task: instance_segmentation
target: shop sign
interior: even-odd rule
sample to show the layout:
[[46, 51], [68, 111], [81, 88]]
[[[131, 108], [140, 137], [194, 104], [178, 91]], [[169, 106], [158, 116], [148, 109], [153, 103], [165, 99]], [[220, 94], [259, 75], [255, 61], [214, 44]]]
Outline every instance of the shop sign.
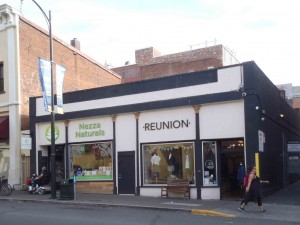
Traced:
[[214, 169], [214, 162], [212, 160], [209, 160], [205, 161], [205, 166], [206, 168], [211, 170]]
[[287, 147], [287, 151], [290, 152], [300, 152], [300, 142], [294, 141], [295, 142], [290, 141], [289, 143], [288, 141]]
[[259, 146], [259, 150], [260, 152], [264, 152], [265, 135], [265, 133], [263, 131], [259, 130], [258, 131], [258, 140], [259, 144], [258, 142]]
[[[42, 123], [44, 124], [38, 124], [37, 129], [36, 135], [37, 139], [37, 145], [49, 145], [51, 142], [51, 124], [47, 123]], [[64, 144], [65, 142], [65, 126], [63, 122], [56, 121], [54, 128], [54, 136], [55, 144]]]
[[32, 148], [32, 142], [31, 137], [21, 137], [21, 149], [24, 150], [26, 149], [29, 150]]
[[185, 120], [179, 120], [167, 121], [153, 122], [149, 123], [145, 123], [143, 127], [145, 131], [151, 131], [160, 130], [173, 129], [188, 128], [190, 124], [189, 120], [187, 119]]
[[95, 141], [112, 139], [113, 137], [113, 126], [111, 117], [103, 117], [101, 118], [89, 118], [82, 120], [76, 120], [70, 121], [69, 126], [69, 142], [76, 142]]
[[[45, 136], [47, 140], [51, 142], [51, 125], [50, 125], [46, 128], [45, 132]], [[54, 132], [55, 139], [56, 141], [59, 137], [60, 132], [58, 127], [56, 126], [55, 125]]]
[[75, 133], [76, 138], [94, 137], [104, 136], [106, 131], [102, 130], [101, 125], [100, 123], [79, 123], [78, 128], [78, 129]]
[[141, 142], [158, 142], [162, 141], [164, 142], [168, 141], [181, 140], [195, 139], [196, 135], [195, 118], [195, 110], [191, 107], [186, 108], [174, 109], [169, 109], [158, 111], [141, 113], [139, 120], [139, 138]]

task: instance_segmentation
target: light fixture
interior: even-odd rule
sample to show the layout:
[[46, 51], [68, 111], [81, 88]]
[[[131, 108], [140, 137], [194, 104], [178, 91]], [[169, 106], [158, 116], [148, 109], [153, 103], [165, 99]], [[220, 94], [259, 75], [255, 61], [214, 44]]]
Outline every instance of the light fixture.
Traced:
[[266, 119], [263, 117], [260, 119], [263, 121]]
[[260, 110], [260, 107], [258, 106], [255, 107], [256, 110]]
[[280, 115], [281, 118], [284, 118], [285, 115], [282, 113]]

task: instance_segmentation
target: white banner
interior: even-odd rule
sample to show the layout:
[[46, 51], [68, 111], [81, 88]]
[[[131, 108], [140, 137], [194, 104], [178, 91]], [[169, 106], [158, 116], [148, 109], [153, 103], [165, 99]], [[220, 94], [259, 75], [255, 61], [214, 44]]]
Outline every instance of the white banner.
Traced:
[[57, 107], [57, 113], [59, 114], [63, 114], [63, 85], [64, 77], [66, 69], [63, 67], [59, 65], [56, 65], [56, 89]]
[[52, 111], [51, 105], [52, 107], [51, 100], [51, 63], [50, 61], [39, 58], [39, 72], [40, 80], [42, 88], [42, 93], [44, 101], [44, 105], [45, 111], [50, 112]]

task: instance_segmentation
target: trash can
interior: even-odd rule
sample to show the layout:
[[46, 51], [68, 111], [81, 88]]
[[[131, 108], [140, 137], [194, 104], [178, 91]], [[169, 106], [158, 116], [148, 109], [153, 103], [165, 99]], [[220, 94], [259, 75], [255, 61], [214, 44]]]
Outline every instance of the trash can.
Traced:
[[58, 199], [63, 200], [74, 200], [74, 186], [73, 179], [68, 179], [70, 180], [62, 180], [62, 182], [60, 184], [60, 198]]

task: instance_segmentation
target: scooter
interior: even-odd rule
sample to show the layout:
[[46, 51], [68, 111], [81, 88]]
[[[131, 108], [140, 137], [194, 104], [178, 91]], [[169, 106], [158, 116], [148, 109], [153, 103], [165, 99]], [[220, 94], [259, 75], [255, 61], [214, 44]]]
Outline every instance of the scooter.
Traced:
[[51, 187], [49, 183], [39, 186], [38, 185], [37, 183], [36, 186], [33, 185], [36, 178], [37, 177], [34, 173], [30, 180], [28, 184], [28, 191], [31, 195], [32, 194], [36, 193], [41, 195], [43, 194], [50, 193], [51, 191]]

